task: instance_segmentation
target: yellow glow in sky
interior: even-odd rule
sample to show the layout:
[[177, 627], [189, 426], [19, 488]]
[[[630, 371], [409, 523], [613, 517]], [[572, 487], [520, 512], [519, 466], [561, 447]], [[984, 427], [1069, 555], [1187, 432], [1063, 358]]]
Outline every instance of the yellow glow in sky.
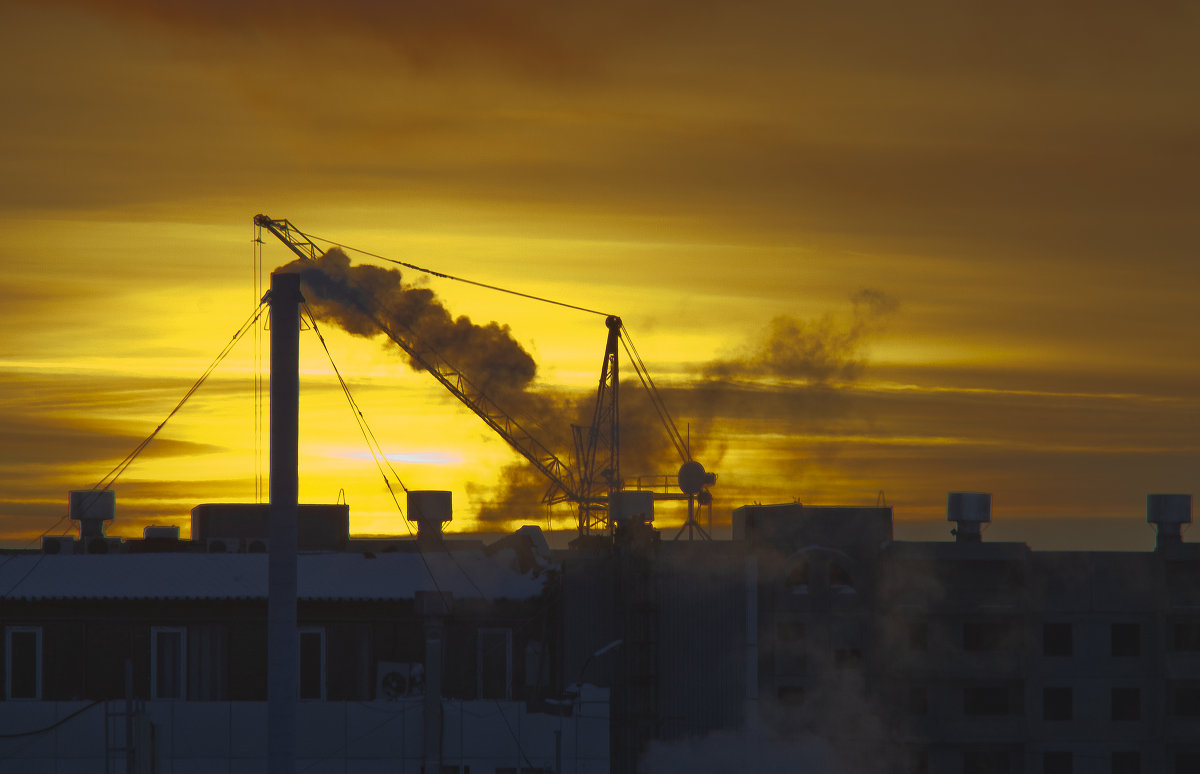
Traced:
[[[9, 40], [1, 54], [0, 321], [5, 331], [0, 356], [0, 537], [19, 544], [50, 528], [65, 511], [66, 490], [91, 487], [157, 425], [254, 307], [250, 218], [261, 211], [319, 236], [444, 272], [621, 315], [682, 429], [690, 428], [698, 458], [718, 474], [714, 521], [747, 502], [875, 503], [884, 492], [899, 521], [940, 518], [946, 490], [993, 491], [997, 520], [1036, 526], [1125, 518], [1143, 544], [1145, 494], [1200, 491], [1196, 300], [1200, 292], [1194, 245], [1198, 190], [1195, 7], [1099, 3], [1075, 14], [1039, 4], [984, 11], [953, 3], [729, 3], [387, 4], [159, 3], [140, 0], [6, 2], [0, 13]], [[387, 347], [323, 326], [336, 359], [406, 485], [454, 491], [456, 529], [474, 529], [517, 456], [438, 386]], [[134, 535], [147, 523], [184, 523], [192, 504], [256, 498], [252, 341], [244, 341], [117, 485], [118, 533]], [[302, 341], [302, 497], [348, 500], [355, 531], [404, 531], [311, 330]], [[453, 314], [503, 324], [538, 363], [537, 390], [577, 396], [595, 388], [606, 334], [602, 319], [405, 271], [406, 282], [428, 283]], [[630, 464], [678, 465], [644, 451], [657, 441], [629, 398]], [[270, 238], [262, 250], [267, 271], [293, 257]], [[528, 519], [546, 526], [546, 512], [532, 495]], [[891, 300], [871, 314], [863, 297]]]

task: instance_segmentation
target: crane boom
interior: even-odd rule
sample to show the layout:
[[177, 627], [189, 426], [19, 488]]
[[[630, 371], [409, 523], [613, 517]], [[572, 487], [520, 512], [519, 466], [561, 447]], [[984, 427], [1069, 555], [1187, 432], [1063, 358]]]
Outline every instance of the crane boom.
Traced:
[[[361, 309], [379, 328], [416, 363], [438, 380], [449, 392], [478, 416], [552, 483], [545, 499], [546, 503], [573, 502], [579, 504], [579, 531], [584, 533], [597, 529], [607, 529], [606, 496], [595, 494], [591, 462], [595, 458], [596, 430], [593, 425], [586, 464], [581, 465], [581, 475], [577, 478], [573, 470], [469, 380], [467, 376], [435, 352], [418, 346], [412, 331], [397, 331], [383, 321], [378, 310]], [[269, 231], [302, 259], [314, 261], [325, 253], [287, 220], [274, 220], [260, 213], [254, 217], [254, 224]], [[615, 394], [615, 361], [610, 372], [609, 359], [616, 360], [615, 337], [620, 324], [619, 318], [609, 318], [617, 321], [617, 329], [610, 322], [610, 337], [600, 383], [602, 393], [607, 381], [613, 382], [612, 390]], [[603, 414], [598, 395], [597, 418]], [[615, 433], [615, 411], [612, 425]]]

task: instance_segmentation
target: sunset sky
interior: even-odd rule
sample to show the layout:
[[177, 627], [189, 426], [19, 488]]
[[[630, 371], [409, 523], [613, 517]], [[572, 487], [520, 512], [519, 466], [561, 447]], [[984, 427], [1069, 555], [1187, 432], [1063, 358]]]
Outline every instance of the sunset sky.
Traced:
[[[620, 315], [701, 462], [717, 473], [713, 522], [727, 525], [732, 507], [757, 502], [894, 506], [899, 537], [947, 538], [946, 491], [991, 491], [995, 521], [984, 539], [1025, 540], [1036, 548], [1152, 548], [1146, 493], [1200, 493], [1200, 271], [1195, 260], [1200, 231], [1200, 12], [1193, 3], [737, 2], [179, 2], [10, 0], [1, 5], [0, 254], [0, 542], [22, 546], [65, 515], [68, 489], [89, 489], [157, 426], [255, 307], [250, 219], [261, 212], [323, 238], [436, 270]], [[334, 358], [406, 486], [454, 491], [456, 531], [516, 526], [475, 517], [497, 509], [515, 454], [468, 411], [381, 341], [353, 337], [322, 323]], [[144, 524], [183, 524], [196, 503], [255, 500], [254, 346], [249, 336], [116, 484], [117, 520], [109, 534], [140, 535]], [[317, 341], [308, 330], [302, 336], [301, 499], [330, 502], [345, 494], [355, 533], [405, 531]], [[595, 390], [606, 336], [603, 318], [404, 272], [405, 282], [426, 283], [453, 314], [504, 325], [538, 363], [536, 389], [564, 396]], [[261, 251], [267, 271], [295, 257], [269, 235]], [[658, 522], [672, 538], [683, 516], [665, 507]], [[626, 476], [678, 469], [669, 456]], [[526, 520], [548, 526], [534, 492]], [[548, 523], [566, 530], [573, 516], [564, 508]]]

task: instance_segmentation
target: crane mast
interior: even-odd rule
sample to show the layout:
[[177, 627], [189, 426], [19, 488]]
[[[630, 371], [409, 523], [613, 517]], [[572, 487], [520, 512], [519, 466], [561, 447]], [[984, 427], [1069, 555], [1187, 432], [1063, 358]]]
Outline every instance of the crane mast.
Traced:
[[[578, 504], [578, 531], [582, 534], [607, 531], [609, 527], [607, 505], [609, 492], [620, 488], [619, 463], [619, 432], [617, 412], [617, 344], [621, 323], [620, 318], [610, 316], [607, 321], [609, 331], [592, 426], [577, 430], [575, 441], [579, 469], [578, 474], [499, 406], [463, 373], [435, 352], [419, 346], [412, 331], [397, 331], [385, 323], [378, 309], [361, 309], [393, 343], [442, 384], [449, 392], [478, 416], [552, 483], [543, 500], [548, 504], [571, 502]], [[314, 261], [325, 253], [287, 220], [274, 220], [260, 213], [254, 217], [254, 224], [269, 231], [303, 260]], [[597, 449], [603, 435], [610, 450], [608, 466], [601, 474], [604, 486], [596, 480], [595, 465]]]

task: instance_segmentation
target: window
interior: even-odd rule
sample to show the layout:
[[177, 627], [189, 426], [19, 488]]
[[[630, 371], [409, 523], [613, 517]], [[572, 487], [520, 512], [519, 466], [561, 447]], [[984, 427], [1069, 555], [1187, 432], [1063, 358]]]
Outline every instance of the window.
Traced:
[[1045, 687], [1043, 694], [1043, 716], [1045, 721], [1067, 721], [1073, 718], [1073, 692], [1071, 687]]
[[860, 650], [855, 648], [842, 648], [834, 650], [834, 663], [836, 667], [843, 668], [857, 668], [862, 666], [862, 655]]
[[929, 627], [927, 621], [910, 621], [908, 627], [908, 639], [910, 648], [914, 651], [924, 652], [928, 650], [929, 634]]
[[1113, 657], [1123, 658], [1140, 657], [1140, 625], [1136, 623], [1114, 623], [1111, 627], [1111, 653]]
[[5, 675], [6, 695], [7, 699], [40, 699], [42, 686], [41, 639], [41, 629], [37, 627], [9, 627], [6, 631], [6, 654]]
[[301, 629], [299, 633], [299, 699], [321, 700], [325, 699], [325, 632], [322, 628], [310, 627]]
[[482, 629], [478, 631], [477, 650], [477, 685], [478, 697], [484, 699], [511, 699], [511, 631], [507, 629]]
[[1071, 623], [1045, 623], [1043, 629], [1043, 655], [1050, 657], [1069, 657], [1073, 655], [1073, 629]]
[[836, 561], [832, 561], [828, 566], [828, 575], [830, 586], [837, 586], [854, 587], [853, 578], [846, 568]]
[[1011, 714], [1011, 705], [1009, 691], [1006, 685], [980, 685], [963, 688], [963, 710], [965, 715], [972, 716], [999, 716]]
[[1002, 650], [1009, 642], [1013, 627], [1006, 621], [988, 621], [984, 622], [967, 622], [963, 624], [963, 650], [974, 652], [992, 652]]
[[1200, 681], [1194, 680], [1178, 680], [1172, 682], [1170, 687], [1171, 707], [1173, 714], [1182, 717], [1200, 717]]
[[1188, 621], [1175, 623], [1174, 630], [1173, 645], [1175, 651], [1194, 652], [1200, 651], [1200, 622]]
[[782, 621], [777, 625], [778, 639], [782, 642], [798, 642], [803, 640], [805, 635], [805, 623], [798, 621]]
[[796, 592], [806, 591], [810, 581], [810, 569], [808, 561], [801, 561], [793, 566], [790, 570], [787, 577], [786, 584], [791, 591]]
[[186, 630], [181, 627], [151, 627], [151, 699], [186, 699]]
[[1073, 774], [1073, 753], [1065, 751], [1048, 751], [1043, 754], [1043, 774]]
[[1141, 774], [1141, 765], [1140, 752], [1134, 751], [1118, 751], [1111, 754], [1111, 774]]
[[1141, 698], [1140, 689], [1136, 687], [1114, 687], [1111, 692], [1111, 720], [1116, 721], [1140, 721]]
[[804, 700], [804, 688], [796, 686], [781, 686], [776, 693], [779, 701], [782, 705], [794, 707], [802, 705]]
[[977, 749], [963, 751], [963, 774], [1010, 774], [1009, 754], [1002, 750]]
[[910, 685], [908, 692], [908, 701], [909, 713], [915, 715], [924, 715], [928, 714], [929, 705], [928, 700], [928, 692], [926, 686], [922, 685]]

